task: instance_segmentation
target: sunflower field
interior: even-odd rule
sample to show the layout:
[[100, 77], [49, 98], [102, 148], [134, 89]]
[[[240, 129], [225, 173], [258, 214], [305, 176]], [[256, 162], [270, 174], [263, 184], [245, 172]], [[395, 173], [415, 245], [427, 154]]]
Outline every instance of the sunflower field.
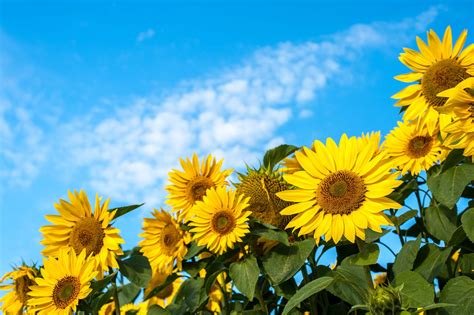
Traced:
[[[343, 135], [338, 139], [308, 140], [308, 145], [301, 147], [283, 144], [266, 152], [258, 165], [239, 172], [225, 168], [225, 161], [210, 156], [180, 158], [180, 168], [169, 171], [165, 203], [151, 212], [143, 221], [141, 240], [135, 247], [124, 248], [120, 230], [113, 225], [119, 220], [127, 221], [127, 214], [144, 205], [133, 205], [116, 208], [109, 207], [109, 199], [89, 198], [83, 190], [69, 192], [67, 200], [60, 199], [46, 218], [50, 223], [40, 228], [43, 260], [39, 265], [18, 265], [1, 278], [0, 308], [4, 314], [292, 314], [445, 314], [474, 315], [474, 44], [465, 45], [467, 34], [466, 30], [453, 42], [451, 28], [447, 26], [442, 39], [431, 29], [427, 34], [427, 41], [416, 37], [418, 50], [404, 48], [398, 59], [411, 71], [394, 77], [408, 85], [392, 97], [400, 109], [400, 120], [388, 135], [372, 132], [356, 136]], [[321, 258], [331, 251], [337, 254], [337, 259], [329, 266], [321, 263]], [[382, 248], [391, 255], [381, 261]], [[393, 250], [393, 239], [400, 244]]]

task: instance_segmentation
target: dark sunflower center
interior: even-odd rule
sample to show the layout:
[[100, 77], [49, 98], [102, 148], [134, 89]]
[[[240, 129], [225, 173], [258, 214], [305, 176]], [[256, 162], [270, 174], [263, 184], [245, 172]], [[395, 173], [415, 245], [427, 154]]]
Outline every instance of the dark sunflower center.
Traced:
[[447, 98], [438, 97], [437, 94], [447, 89], [455, 87], [459, 83], [470, 76], [464, 68], [453, 59], [445, 59], [430, 66], [423, 76], [421, 82], [423, 94], [431, 106], [442, 106], [446, 102]]
[[25, 276], [20, 277], [15, 280], [15, 290], [16, 294], [18, 297], [19, 301], [24, 305], [27, 300], [27, 294], [30, 290], [29, 291], [29, 286], [34, 284], [32, 280], [28, 278], [29, 277], [25, 275]]
[[69, 241], [70, 246], [74, 248], [77, 255], [84, 249], [86, 249], [87, 256], [91, 253], [98, 254], [103, 246], [103, 240], [105, 236], [104, 232], [100, 223], [96, 219], [91, 217], [87, 217], [80, 220], [74, 227], [71, 233]]
[[220, 234], [224, 235], [227, 234], [233, 230], [235, 226], [235, 222], [234, 218], [232, 214], [226, 211], [221, 211], [217, 213], [213, 216], [212, 223], [213, 230]]
[[407, 150], [410, 157], [414, 158], [418, 158], [426, 156], [430, 151], [432, 147], [433, 143], [433, 138], [429, 136], [416, 136], [409, 141]]
[[362, 178], [350, 171], [338, 171], [329, 175], [321, 181], [316, 191], [317, 201], [324, 211], [334, 214], [348, 214], [358, 209], [362, 204], [365, 199], [366, 188]]
[[163, 229], [162, 234], [161, 240], [163, 249], [168, 253], [166, 254], [173, 254], [175, 247], [179, 240], [179, 233], [176, 228], [172, 225], [168, 225]]
[[53, 300], [57, 308], [64, 309], [69, 305], [78, 297], [80, 290], [80, 282], [78, 278], [73, 276], [66, 276], [57, 282], [53, 290]]
[[212, 180], [206, 177], [202, 177], [198, 177], [191, 181], [188, 185], [188, 194], [192, 202], [193, 203], [197, 201], [201, 201], [205, 195], [207, 190], [208, 189], [215, 186]]

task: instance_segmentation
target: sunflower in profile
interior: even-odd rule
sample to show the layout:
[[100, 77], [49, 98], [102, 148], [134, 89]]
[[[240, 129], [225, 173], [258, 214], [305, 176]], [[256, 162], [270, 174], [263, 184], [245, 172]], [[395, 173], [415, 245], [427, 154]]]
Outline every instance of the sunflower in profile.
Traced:
[[195, 153], [190, 161], [189, 157], [186, 160], [180, 159], [180, 161], [183, 171], [174, 169], [169, 175], [169, 180], [172, 184], [165, 187], [169, 194], [165, 203], [172, 207], [174, 211], [178, 211], [178, 219], [188, 221], [192, 215], [190, 212], [196, 201], [201, 201], [209, 188], [222, 186], [227, 184], [226, 179], [233, 171], [232, 169], [225, 170], [221, 170], [223, 159], [218, 162], [210, 154], [207, 158], [203, 159], [200, 165], [198, 157]]
[[299, 235], [312, 233], [317, 242], [324, 235], [326, 241], [332, 240], [337, 244], [343, 236], [352, 243], [356, 238], [365, 239], [365, 229], [369, 228], [381, 233], [380, 225], [388, 225], [392, 223], [382, 211], [389, 208], [398, 208], [402, 206], [387, 197], [401, 182], [396, 179], [397, 175], [390, 172], [392, 165], [387, 162], [383, 153], [379, 153], [378, 143], [370, 139], [365, 147], [358, 146], [358, 140], [354, 137], [349, 138], [343, 134], [338, 145], [329, 137], [325, 145], [319, 141], [314, 142], [315, 151], [303, 146], [304, 154], [296, 151], [295, 156], [303, 170], [290, 174], [285, 174], [284, 179], [297, 188], [276, 193], [281, 199], [296, 203], [282, 210], [282, 215], [296, 215], [287, 226], [287, 228], [299, 229]]
[[153, 218], [145, 218], [143, 222], [143, 233], [138, 236], [145, 238], [138, 243], [143, 253], [148, 259], [153, 270], [159, 272], [168, 274], [172, 272], [175, 262], [180, 270], [181, 262], [188, 251], [186, 245], [191, 241], [191, 237], [189, 233], [181, 229], [177, 221], [167, 212], [163, 210], [159, 211], [155, 209], [152, 213]]
[[383, 147], [386, 154], [390, 159], [393, 165], [403, 173], [409, 172], [414, 175], [418, 175], [421, 171], [425, 171], [438, 162], [444, 159], [446, 151], [439, 140], [437, 134], [437, 130], [431, 134], [426, 125], [419, 121], [415, 123], [403, 122], [398, 121], [398, 126], [391, 131], [386, 137]]
[[[6, 293], [0, 300], [1, 305], [0, 309], [3, 313], [10, 314], [22, 314], [24, 309], [27, 304], [28, 295], [26, 294], [30, 291], [29, 286], [35, 284], [34, 279], [36, 277], [38, 270], [33, 267], [23, 265], [4, 275], [0, 280], [0, 290], [9, 290], [10, 292]], [[11, 284], [1, 284], [7, 280], [11, 280]]]
[[[172, 282], [154, 296], [149, 299], [149, 306], [158, 305], [164, 308], [168, 305], [173, 301], [174, 297], [178, 291], [183, 280], [180, 276]], [[147, 288], [145, 289], [144, 296], [148, 296], [151, 291], [161, 285], [165, 282], [169, 274], [157, 272], [153, 272], [152, 278], [150, 280]]]
[[39, 315], [48, 314], [69, 314], [76, 311], [76, 308], [80, 300], [86, 298], [91, 291], [90, 284], [91, 280], [96, 276], [96, 260], [90, 256], [86, 257], [86, 250], [81, 251], [80, 255], [76, 255], [74, 250], [67, 248], [63, 248], [59, 250], [58, 258], [51, 257], [43, 259], [44, 265], [40, 271], [42, 277], [35, 278], [36, 285], [30, 287], [28, 303], [32, 311], [37, 311]]
[[120, 307], [120, 314], [123, 315], [147, 315], [148, 311], [148, 303], [146, 302], [142, 302], [138, 304], [129, 303], [124, 305]]
[[441, 130], [449, 135], [442, 142], [449, 147], [455, 149], [464, 149], [464, 156], [474, 158], [474, 77], [470, 77], [460, 83], [455, 87], [444, 91], [437, 95], [447, 98], [446, 102], [442, 107], [437, 108], [440, 112], [452, 115], [453, 121]]
[[70, 202], [61, 199], [59, 203], [54, 205], [60, 215], [47, 215], [44, 217], [54, 225], [42, 226], [39, 230], [43, 233], [44, 238], [40, 243], [46, 246], [42, 253], [45, 256], [49, 256], [58, 257], [60, 248], [69, 247], [74, 249], [76, 254], [81, 253], [85, 248], [87, 256], [91, 255], [97, 260], [98, 279], [102, 278], [104, 271], [108, 271], [109, 267], [115, 268], [119, 267], [116, 260], [116, 255], [124, 254], [119, 246], [125, 242], [119, 235], [120, 230], [110, 225], [113, 219], [116, 211], [108, 211], [108, 206], [110, 199], [108, 199], [101, 205], [100, 199], [96, 194], [94, 211], [93, 213], [87, 195], [82, 189], [80, 192], [74, 191], [74, 193], [68, 192]]
[[447, 26], [442, 42], [437, 34], [432, 30], [427, 33], [428, 41], [427, 45], [420, 37], [416, 38], [420, 52], [408, 48], [404, 48], [404, 53], [400, 54], [399, 60], [414, 72], [396, 76], [395, 79], [404, 82], [413, 83], [391, 97], [400, 100], [394, 105], [399, 106], [408, 106], [404, 115], [404, 120], [426, 119], [428, 123], [428, 129], [433, 132], [438, 122], [439, 113], [435, 110], [446, 103], [447, 97], [438, 96], [440, 92], [454, 87], [465, 79], [474, 75], [474, 62], [471, 61], [474, 56], [474, 45], [472, 44], [462, 51], [467, 35], [467, 30], [463, 31], [453, 47], [452, 42], [452, 34], [450, 26]]
[[226, 187], [209, 188], [202, 201], [197, 201], [193, 209], [194, 214], [189, 225], [193, 228], [189, 231], [194, 233], [193, 239], [195, 239], [200, 246], [205, 245], [208, 249], [217, 254], [222, 254], [229, 248], [233, 248], [234, 244], [241, 241], [243, 236], [249, 232], [248, 221], [251, 211], [244, 211], [249, 205], [249, 198], [242, 195], [236, 195], [235, 190], [227, 190]]

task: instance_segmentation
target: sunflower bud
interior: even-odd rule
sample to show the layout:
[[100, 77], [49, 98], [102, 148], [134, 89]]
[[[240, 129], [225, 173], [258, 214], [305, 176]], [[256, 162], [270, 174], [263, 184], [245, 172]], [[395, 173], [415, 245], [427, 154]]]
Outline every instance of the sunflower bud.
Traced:
[[374, 315], [392, 315], [399, 314], [402, 310], [402, 305], [400, 292], [400, 288], [395, 288], [390, 285], [386, 286], [377, 286], [371, 294], [369, 298], [369, 304], [370, 312]]

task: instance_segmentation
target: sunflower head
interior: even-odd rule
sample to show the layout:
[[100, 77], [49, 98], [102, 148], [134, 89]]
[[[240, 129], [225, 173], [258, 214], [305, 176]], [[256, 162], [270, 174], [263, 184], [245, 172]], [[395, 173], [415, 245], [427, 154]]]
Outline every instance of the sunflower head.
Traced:
[[9, 292], [4, 295], [0, 300], [2, 304], [0, 308], [4, 313], [10, 313], [14, 314], [21, 313], [27, 303], [28, 297], [29, 287], [35, 284], [34, 279], [38, 272], [38, 270], [33, 266], [23, 265], [7, 273], [0, 279], [0, 283], [4, 283], [5, 281], [10, 280], [10, 284], [2, 285], [0, 286], [0, 290], [8, 290]]
[[233, 248], [234, 244], [241, 241], [243, 236], [249, 232], [248, 222], [248, 218], [251, 212], [245, 210], [249, 205], [249, 198], [242, 195], [237, 195], [235, 190], [227, 190], [226, 187], [222, 187], [212, 188], [208, 190], [202, 201], [198, 201], [193, 209], [194, 216], [193, 216], [189, 225], [193, 228], [189, 231], [195, 234], [193, 238], [197, 241], [198, 245], [205, 245], [208, 249], [217, 254], [222, 254], [229, 248]]
[[465, 79], [474, 76], [474, 64], [470, 61], [474, 55], [474, 46], [471, 45], [462, 51], [467, 35], [467, 30], [463, 31], [453, 47], [451, 29], [448, 25], [445, 32], [442, 41], [432, 29], [427, 33], [428, 41], [426, 44], [420, 37], [415, 38], [420, 52], [411, 49], [405, 48], [403, 53], [399, 56], [400, 61], [414, 72], [403, 74], [395, 77], [398, 81], [414, 83], [391, 97], [400, 100], [395, 104], [398, 106], [408, 106], [404, 115], [404, 120], [410, 120], [423, 119], [429, 121], [430, 132], [432, 132], [436, 124], [439, 117], [436, 109], [441, 106], [445, 105], [447, 99], [444, 95], [440, 95], [441, 92], [454, 87]]
[[[149, 299], [149, 305], [158, 305], [164, 308], [165, 307], [172, 302], [183, 280], [179, 277], [171, 283], [161, 290], [154, 296]], [[148, 286], [145, 290], [144, 295], [147, 296], [151, 291], [164, 283], [169, 275], [169, 274], [162, 273], [158, 272], [154, 272]]]
[[90, 282], [97, 275], [96, 266], [96, 260], [90, 256], [86, 258], [86, 250], [83, 250], [79, 255], [75, 255], [75, 251], [68, 248], [62, 248], [59, 252], [58, 258], [50, 257], [44, 260], [44, 266], [41, 270], [41, 278], [35, 278], [36, 285], [30, 287], [31, 291], [27, 294], [30, 296], [28, 303], [32, 310], [37, 311], [41, 314], [62, 311], [65, 313], [75, 311], [80, 300], [86, 298], [91, 291]]
[[77, 255], [84, 250], [87, 256], [91, 256], [95, 258], [97, 262], [98, 274], [99, 278], [103, 277], [103, 272], [110, 268], [119, 268], [115, 257], [124, 253], [119, 245], [124, 243], [124, 240], [119, 236], [120, 230], [113, 227], [111, 221], [114, 219], [115, 211], [108, 211], [109, 198], [102, 204], [98, 195], [96, 194], [94, 212], [85, 191], [81, 190], [80, 192], [74, 191], [74, 193], [68, 192], [70, 202], [61, 199], [58, 203], [54, 205], [60, 215], [47, 215], [45, 218], [53, 224], [41, 227], [40, 230], [43, 234], [45, 238], [40, 242], [46, 247], [41, 253], [46, 256], [58, 257], [60, 248], [72, 248]]
[[174, 170], [169, 173], [169, 180], [171, 184], [165, 187], [169, 194], [165, 203], [172, 207], [174, 212], [178, 212], [178, 219], [188, 221], [192, 216], [191, 210], [197, 201], [201, 201], [209, 188], [227, 185], [226, 178], [232, 173], [233, 169], [221, 170], [223, 159], [218, 162], [210, 155], [200, 163], [196, 154], [194, 154], [192, 159], [186, 158], [186, 160], [180, 159], [182, 170]]
[[374, 282], [374, 287], [375, 287], [387, 284], [388, 279], [387, 277], [387, 273], [385, 272], [383, 272], [376, 275], [373, 282]]
[[394, 166], [400, 170], [404, 175], [407, 171], [415, 175], [427, 170], [434, 164], [443, 160], [446, 152], [438, 138], [436, 129], [434, 133], [430, 132], [428, 127], [420, 121], [414, 123], [406, 122], [398, 122], [398, 127], [394, 128], [387, 136], [383, 145], [385, 153], [390, 159]]
[[186, 245], [190, 242], [191, 238], [190, 234], [182, 229], [174, 217], [164, 210], [159, 211], [155, 209], [152, 214], [154, 218], [145, 218], [143, 224], [143, 233], [139, 235], [144, 238], [139, 244], [143, 253], [148, 259], [153, 270], [157, 273], [161, 273], [170, 274], [176, 264], [180, 270], [183, 258], [187, 251]]
[[338, 145], [329, 137], [324, 145], [321, 141], [315, 141], [313, 145], [315, 151], [303, 146], [302, 152], [296, 152], [295, 157], [303, 169], [292, 174], [285, 174], [284, 179], [296, 188], [276, 193], [281, 199], [295, 203], [280, 211], [284, 215], [297, 215], [288, 223], [287, 228], [300, 229], [299, 235], [312, 233], [317, 241], [324, 235], [327, 242], [330, 238], [337, 244], [343, 236], [351, 242], [355, 242], [355, 237], [365, 239], [365, 229], [369, 228], [381, 233], [380, 225], [388, 225], [392, 223], [382, 211], [389, 208], [400, 208], [400, 205], [386, 197], [401, 183], [396, 179], [397, 175], [391, 173], [391, 165], [380, 150], [378, 144], [379, 134], [374, 134], [363, 139], [349, 138], [344, 134]]
[[279, 214], [281, 210], [290, 205], [289, 202], [281, 200], [276, 194], [281, 191], [289, 189], [289, 185], [284, 181], [280, 173], [269, 171], [262, 167], [259, 170], [248, 168], [247, 174], [239, 174], [239, 183], [236, 184], [237, 192], [238, 194], [242, 194], [247, 197], [250, 197], [248, 210], [252, 212], [252, 216], [265, 223], [284, 229], [289, 219]]
[[400, 288], [396, 288], [389, 285], [378, 285], [371, 293], [369, 297], [369, 307], [371, 314], [399, 314], [402, 310], [402, 300], [400, 290]]

